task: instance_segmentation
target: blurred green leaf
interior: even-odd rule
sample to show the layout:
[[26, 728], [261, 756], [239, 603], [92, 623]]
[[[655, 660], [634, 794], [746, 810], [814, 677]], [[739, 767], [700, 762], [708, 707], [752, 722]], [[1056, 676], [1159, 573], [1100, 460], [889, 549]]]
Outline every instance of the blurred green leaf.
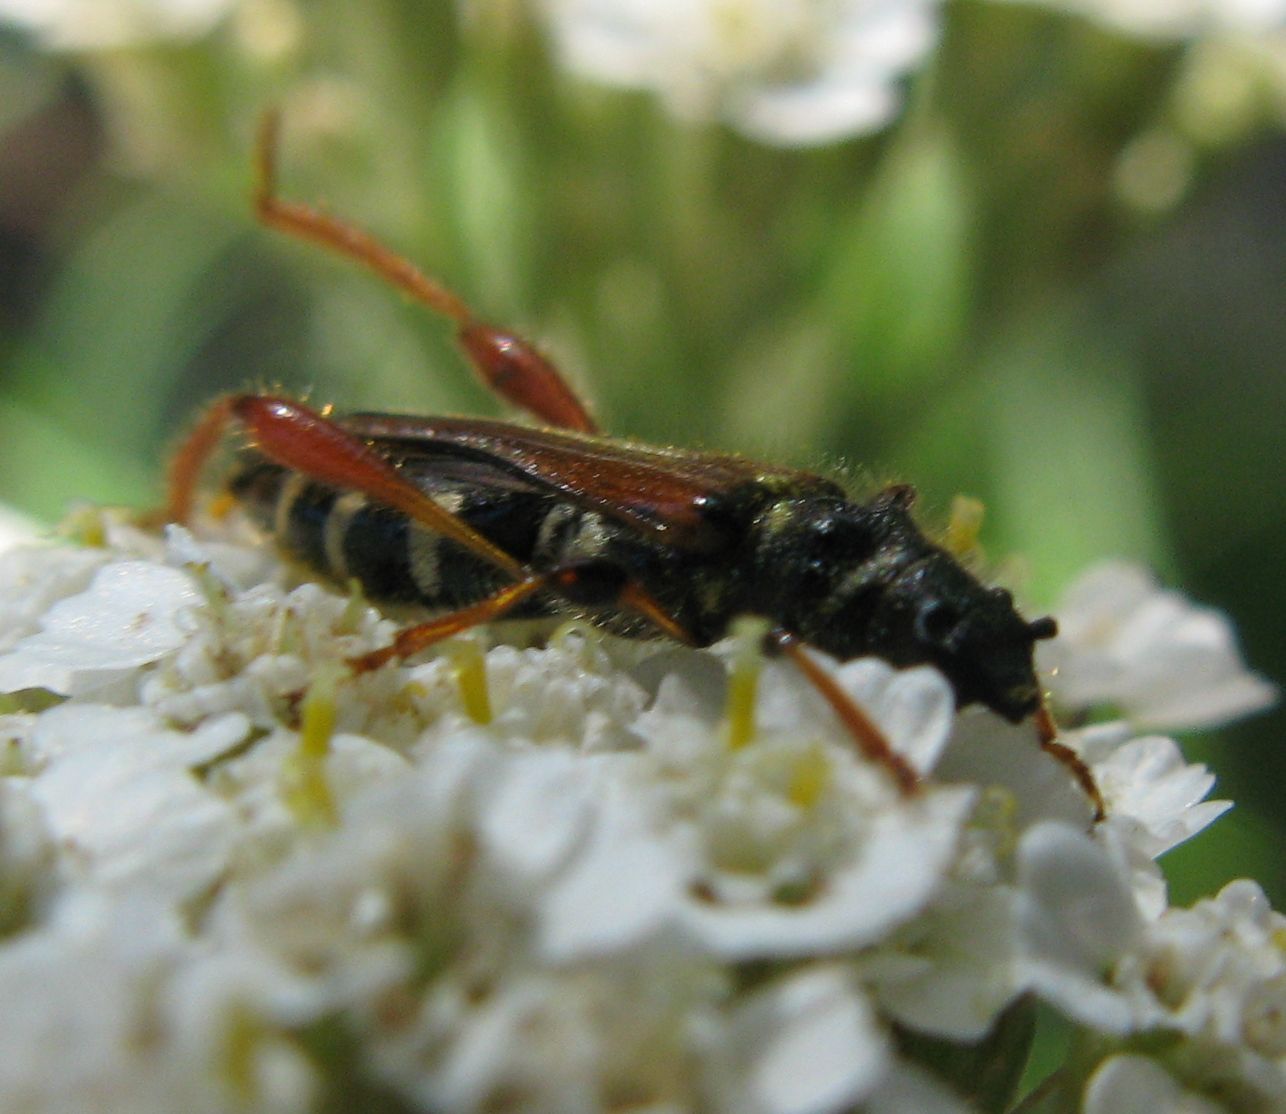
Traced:
[[831, 386], [841, 397], [857, 398], [869, 406], [930, 390], [958, 349], [967, 323], [970, 283], [970, 192], [951, 141], [942, 130], [921, 128], [903, 136], [885, 156], [879, 172], [854, 213], [841, 221], [835, 233], [835, 255], [826, 272], [817, 308], [835, 328], [842, 355], [842, 378]]
[[988, 448], [995, 493], [995, 524], [989, 535], [1004, 549], [1021, 552], [1030, 563], [1032, 578], [1029, 588], [1034, 598], [1047, 601], [1079, 571], [1106, 554], [1137, 559], [1164, 569], [1171, 565], [1158, 506], [1155, 473], [1148, 440], [1146, 415], [1136, 378], [1137, 369], [1111, 341], [1061, 313], [1051, 313], [998, 344], [986, 365], [989, 376]]

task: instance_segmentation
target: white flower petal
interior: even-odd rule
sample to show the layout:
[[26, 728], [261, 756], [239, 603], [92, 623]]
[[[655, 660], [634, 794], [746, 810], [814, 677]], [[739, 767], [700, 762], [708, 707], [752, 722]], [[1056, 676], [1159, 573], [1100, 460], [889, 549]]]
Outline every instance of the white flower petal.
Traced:
[[193, 38], [205, 33], [230, 9], [233, 0], [0, 0], [0, 17], [28, 27], [53, 47], [70, 50], [103, 49], [167, 38]]
[[44, 546], [21, 546], [0, 554], [0, 650], [8, 650], [23, 637], [34, 632], [54, 602], [84, 591], [97, 571], [112, 558], [105, 550], [48, 545]]
[[517, 756], [505, 766], [499, 785], [490, 793], [481, 811], [480, 832], [485, 851], [502, 867], [513, 872], [516, 881], [527, 877], [538, 883], [544, 882], [566, 859], [572, 849], [583, 838], [589, 825], [594, 779], [585, 762], [566, 752], [551, 751]]
[[820, 892], [797, 904], [710, 902], [688, 895], [681, 914], [684, 926], [703, 947], [728, 958], [829, 954], [870, 943], [922, 910], [940, 884], [960, 839], [960, 829], [974, 801], [972, 791], [936, 789], [876, 815], [852, 858], [831, 871], [822, 882]]
[[1244, 668], [1231, 627], [1222, 613], [1192, 605], [1176, 593], [1163, 591], [1144, 569], [1122, 562], [1110, 562], [1091, 569], [1069, 588], [1057, 610], [1061, 633], [1055, 640], [1038, 644], [1039, 665], [1049, 675], [1056, 702], [1078, 710], [1113, 703], [1136, 725], [1175, 730], [1212, 726], [1268, 707], [1278, 698], [1275, 686]]
[[[837, 665], [824, 654], [813, 655], [833, 669], [836, 681], [877, 727], [894, 750], [908, 760], [918, 772], [932, 771], [950, 738], [955, 717], [955, 695], [948, 681], [935, 669], [925, 666], [901, 670], [876, 657], [860, 658]], [[761, 677], [757, 718], [763, 731], [839, 730], [833, 711], [790, 663], [771, 663]]]
[[37, 540], [41, 532], [39, 524], [27, 516], [0, 503], [0, 554], [21, 545], [29, 544]]
[[1040, 823], [1025, 833], [1017, 853], [1020, 890], [1018, 913], [1028, 958], [1022, 964], [1030, 987], [1078, 1021], [1108, 1032], [1121, 1032], [1128, 1028], [1133, 1016], [1123, 1000], [1104, 986], [1104, 976], [1114, 961], [1137, 943], [1143, 928], [1128, 882], [1108, 853], [1086, 835], [1061, 823]]
[[138, 560], [113, 563], [99, 570], [87, 591], [56, 603], [45, 616], [42, 630], [22, 640], [11, 652], [0, 659], [0, 692], [39, 687], [64, 694], [91, 689], [94, 683], [153, 662], [181, 646], [187, 636], [178, 621], [181, 611], [200, 602], [200, 596], [190, 578], [182, 572]]
[[165, 552], [167, 563], [176, 568], [200, 567], [207, 570], [218, 581], [230, 590], [245, 589], [269, 581], [276, 575], [280, 563], [270, 548], [199, 539], [189, 530], [176, 524], [170, 524], [165, 531]]
[[894, 114], [899, 101], [893, 90], [885, 85], [829, 84], [755, 91], [743, 96], [729, 98], [728, 117], [747, 135], [767, 143], [806, 146], [836, 142], [854, 134], [875, 130]]
[[1203, 802], [1216, 780], [1203, 765], [1186, 763], [1177, 745], [1171, 739], [1154, 736], [1136, 739], [1120, 747], [1103, 762], [1095, 764], [1093, 772], [1112, 817], [1129, 817], [1144, 827], [1153, 841], [1150, 853], [1155, 858], [1182, 842], [1208, 825], [1232, 805], [1227, 801]]
[[44, 806], [50, 829], [72, 860], [72, 871], [108, 887], [142, 887], [178, 902], [199, 894], [225, 870], [233, 845], [233, 819], [231, 807], [199, 785], [187, 768], [188, 756], [202, 756], [231, 742], [226, 727], [245, 729], [246, 723], [230, 720], [193, 746], [185, 736], [166, 730], [139, 710], [71, 705], [53, 709], [42, 729], [53, 736], [72, 726], [80, 730], [74, 744], [39, 743], [44, 753], [55, 755], [33, 786], [33, 795]]
[[52, 708], [40, 716], [29, 741], [30, 760], [42, 767], [64, 757], [85, 752], [109, 757], [116, 749], [130, 747], [140, 768], [188, 769], [209, 761], [231, 748], [245, 738], [250, 726], [244, 715], [233, 713], [211, 718], [192, 732], [171, 731], [151, 710], [69, 702]]
[[1286, 21], [1286, 5], [1280, 0], [1036, 0], [1046, 5], [1100, 20], [1124, 31], [1151, 38], [1177, 39], [1231, 32], [1254, 36], [1282, 28]]
[[889, 1049], [887, 1037], [878, 1029], [871, 1011], [843, 968], [821, 967], [805, 971], [755, 994], [736, 1011], [729, 1035], [735, 1046], [741, 1080], [739, 1099], [725, 1105], [729, 1111], [755, 1110], [768, 1114], [818, 1114], [849, 1109], [877, 1087], [886, 1070]]
[[1089, 971], [1101, 969], [1136, 942], [1142, 928], [1128, 887], [1111, 858], [1086, 835], [1064, 825], [1046, 822], [1034, 827], [1023, 836], [1018, 855], [1019, 878], [1024, 893], [1019, 908], [1029, 948], [1034, 954]]
[[[936, 770], [937, 777], [1001, 790], [1012, 807], [1011, 826], [1019, 832], [1041, 820], [1058, 820], [1077, 828], [1088, 828], [1094, 809], [1069, 768], [1041, 749], [1039, 735], [1033, 723], [1011, 724], [983, 708], [968, 708], [958, 715], [947, 750]], [[1074, 739], [1063, 737], [1062, 741], [1074, 745]]]
[[1091, 1076], [1085, 1091], [1083, 1114], [1225, 1114], [1225, 1108], [1185, 1089], [1155, 1060], [1140, 1055], [1118, 1055], [1107, 1059]]
[[997, 890], [963, 894], [908, 928], [910, 954], [899, 951], [875, 955], [868, 963], [881, 1003], [895, 1019], [914, 1030], [965, 1043], [981, 1040], [992, 1027], [999, 1012], [1022, 990], [1013, 957], [1019, 953], [1016, 899], [1011, 890]]
[[838, 679], [848, 693], [869, 715], [895, 750], [909, 760], [916, 770], [927, 774], [933, 770], [950, 737], [955, 716], [955, 698], [949, 682], [936, 669], [925, 667], [897, 670], [876, 657], [847, 662], [839, 668]]
[[46, 930], [23, 933], [0, 948], [0, 999], [7, 1004], [0, 1014], [0, 1101], [6, 1109], [158, 1114], [180, 1102], [185, 1109], [207, 1110], [203, 1103], [191, 1108], [184, 1091], [197, 1092], [201, 1081], [190, 1065], [148, 1058], [153, 988], [183, 955], [175, 923], [162, 906], [145, 899], [114, 904], [97, 897], [76, 896], [59, 903]]
[[541, 901], [538, 943], [542, 953], [557, 961], [617, 951], [645, 940], [672, 921], [693, 866], [672, 840], [664, 839], [629, 792], [629, 786], [607, 782], [599, 788], [600, 798], [584, 848]]
[[866, 1114], [971, 1114], [974, 1108], [960, 1099], [926, 1070], [904, 1063], [897, 1063], [873, 1094], [869, 1096], [863, 1108]]

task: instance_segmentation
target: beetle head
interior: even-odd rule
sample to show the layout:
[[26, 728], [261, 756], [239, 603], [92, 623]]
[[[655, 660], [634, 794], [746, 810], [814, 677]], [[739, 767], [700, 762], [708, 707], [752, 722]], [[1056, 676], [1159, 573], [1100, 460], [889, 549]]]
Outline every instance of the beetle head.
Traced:
[[945, 552], [935, 550], [906, 568], [887, 586], [873, 616], [872, 627], [901, 664], [926, 663], [934, 665], [952, 682], [960, 706], [979, 701], [1015, 723], [1038, 710], [1042, 697], [1033, 662], [1034, 642], [1054, 636], [1058, 627], [1050, 616], [1027, 622], [1016, 610], [1012, 596], [1006, 589], [984, 586]]

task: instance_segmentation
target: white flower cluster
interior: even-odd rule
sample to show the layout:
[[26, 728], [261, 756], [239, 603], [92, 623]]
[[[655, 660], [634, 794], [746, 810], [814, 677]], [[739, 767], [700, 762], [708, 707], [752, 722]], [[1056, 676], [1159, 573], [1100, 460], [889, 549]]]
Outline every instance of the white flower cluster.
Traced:
[[[787, 665], [764, 664], [750, 741], [733, 741], [723, 724], [730, 645], [704, 651], [610, 640], [568, 625], [535, 650], [459, 640], [426, 661], [354, 675], [345, 660], [386, 643], [392, 621], [309, 582], [295, 587], [263, 547], [171, 529], [163, 540], [104, 520], [98, 545], [17, 549], [0, 558], [0, 1002], [0, 1110], [120, 1112], [369, 1110], [798, 1114], [967, 1111], [988, 1070], [953, 1071], [930, 1048], [983, 1049], [1032, 995], [1052, 1004], [1098, 1042], [1085, 1108], [1279, 1110], [1286, 1092], [1286, 922], [1244, 881], [1191, 910], [1169, 909], [1155, 857], [1208, 824], [1226, 806], [1203, 801], [1213, 779], [1162, 736], [1136, 736], [1132, 715], [1154, 724], [1248, 711], [1272, 695], [1241, 668], [1221, 621], [1110, 567], [1072, 591], [1056, 653], [1068, 708], [1110, 702], [1125, 718], [1063, 736], [1090, 764], [1110, 813], [1099, 825], [1067, 769], [1039, 750], [1034, 731], [975, 709], [956, 714], [948, 684], [931, 668], [897, 672], [875, 659], [835, 666], [835, 676], [927, 780], [911, 797], [859, 754], [818, 697]], [[1115, 592], [1134, 601], [1100, 614], [1096, 601]], [[1183, 675], [1179, 688], [1158, 681], [1157, 660]]]
[[[928, 59], [938, 40], [941, 0], [540, 0], [540, 6], [563, 61], [570, 69], [604, 83], [654, 90], [677, 114], [695, 118], [719, 117], [754, 139], [781, 145], [811, 145], [835, 141], [882, 128], [894, 118], [900, 103], [899, 84]], [[1123, 32], [1161, 41], [1206, 38], [1265, 44], [1269, 57], [1257, 65], [1270, 75], [1281, 69], [1281, 40], [1286, 31], [1286, 0], [1008, 0], [1041, 4], [1099, 21]]]
[[[697, 119], [720, 118], [750, 137], [771, 144], [803, 146], [828, 143], [880, 129], [897, 116], [903, 81], [930, 58], [939, 37], [942, 0], [525, 0], [548, 30], [559, 56], [569, 69], [598, 82], [654, 91], [680, 116]], [[193, 39], [207, 34], [229, 16], [244, 10], [248, 24], [298, 21], [297, 5], [282, 3], [270, 8], [228, 0], [0, 0], [0, 23], [24, 27], [53, 49], [102, 50], [167, 39]], [[1246, 54], [1271, 79], [1277, 75], [1286, 20], [1285, 0], [1006, 0], [1041, 4], [1095, 20], [1127, 33], [1160, 40], [1227, 38], [1258, 48], [1261, 56]], [[515, 0], [457, 0], [465, 23], [488, 28], [493, 23], [475, 17], [490, 6], [509, 13]]]
[[881, 128], [894, 114], [899, 102], [897, 82], [924, 59], [937, 41], [937, 0], [544, 0], [544, 8], [559, 51], [570, 68], [602, 82], [655, 90], [681, 115], [692, 117], [720, 116], [748, 135], [772, 143], [814, 145]]

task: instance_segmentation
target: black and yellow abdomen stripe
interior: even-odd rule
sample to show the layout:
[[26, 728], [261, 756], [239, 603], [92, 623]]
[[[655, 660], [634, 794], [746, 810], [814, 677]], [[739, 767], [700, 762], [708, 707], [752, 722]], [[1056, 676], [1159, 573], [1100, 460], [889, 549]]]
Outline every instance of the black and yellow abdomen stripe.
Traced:
[[[252, 517], [290, 557], [341, 586], [356, 578], [369, 599], [383, 603], [420, 605], [435, 610], [463, 607], [497, 590], [507, 582], [506, 576], [461, 546], [413, 523], [401, 512], [373, 502], [361, 494], [316, 483], [247, 450], [228, 483], [232, 493]], [[596, 514], [574, 506], [550, 494], [520, 488], [484, 487], [429, 476], [420, 486], [440, 504], [518, 560], [540, 570], [580, 557], [599, 556], [616, 540], [635, 550], [638, 544]], [[558, 599], [540, 597], [519, 614], [542, 614], [564, 609]]]

